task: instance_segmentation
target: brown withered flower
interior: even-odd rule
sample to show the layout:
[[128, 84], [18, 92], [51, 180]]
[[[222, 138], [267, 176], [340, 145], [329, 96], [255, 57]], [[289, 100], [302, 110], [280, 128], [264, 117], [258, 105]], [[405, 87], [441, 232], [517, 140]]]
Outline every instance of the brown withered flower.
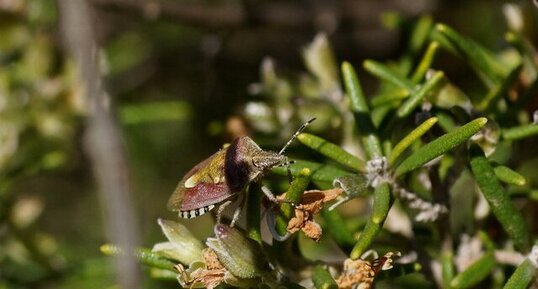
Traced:
[[203, 249], [203, 263], [205, 263], [205, 267], [201, 267], [193, 270], [192, 272], [188, 272], [181, 264], [176, 265], [175, 268], [179, 274], [178, 279], [183, 288], [196, 288], [201, 287], [202, 283], [204, 288], [212, 289], [225, 282], [225, 278], [227, 271], [225, 267], [221, 264], [213, 250], [209, 248]]
[[267, 278], [271, 277], [268, 264], [258, 244], [246, 237], [238, 230], [223, 224], [218, 224], [214, 226], [215, 237], [206, 239], [206, 249], [192, 234], [186, 227], [179, 223], [172, 221], [159, 219], [159, 224], [169, 241], [154, 245], [153, 251], [166, 257], [179, 262], [175, 267], [178, 273], [177, 278], [182, 288], [214, 288], [223, 283], [239, 288], [251, 288], [256, 286], [263, 277]]
[[[320, 240], [322, 233], [322, 227], [314, 221], [314, 216], [320, 212], [324, 204], [333, 200], [343, 193], [342, 188], [334, 188], [336, 189], [324, 190], [313, 190], [305, 191], [299, 203], [294, 207], [294, 216], [289, 221], [287, 227], [287, 231], [291, 234], [296, 232], [302, 230], [307, 237], [317, 242]], [[285, 193], [276, 199], [285, 200]]]
[[372, 261], [368, 261], [363, 259], [352, 260], [347, 258], [344, 262], [344, 267], [340, 276], [336, 280], [339, 289], [350, 289], [354, 288], [359, 289], [372, 289], [375, 277], [380, 271], [388, 270], [392, 268], [393, 256], [400, 256], [400, 252], [388, 252], [383, 256]]

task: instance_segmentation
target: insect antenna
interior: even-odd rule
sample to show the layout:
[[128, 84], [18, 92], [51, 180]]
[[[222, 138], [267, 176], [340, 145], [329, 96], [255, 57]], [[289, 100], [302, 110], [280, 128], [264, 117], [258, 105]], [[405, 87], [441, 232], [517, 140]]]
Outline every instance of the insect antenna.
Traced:
[[[290, 139], [279, 152], [279, 155], [282, 155], [284, 152], [298, 136], [309, 124], [313, 122], [317, 118], [312, 118], [302, 125], [294, 134]], [[292, 176], [290, 168], [290, 164], [294, 164], [294, 161], [289, 161], [286, 157], [286, 160], [283, 165], [285, 166], [287, 171], [289, 183], [293, 182], [292, 181]]]
[[312, 118], [302, 125], [294, 134], [290, 139], [284, 146], [280, 151], [279, 154], [282, 155], [285, 151], [298, 136], [305, 128], [315, 120], [316, 120], [316, 118]]

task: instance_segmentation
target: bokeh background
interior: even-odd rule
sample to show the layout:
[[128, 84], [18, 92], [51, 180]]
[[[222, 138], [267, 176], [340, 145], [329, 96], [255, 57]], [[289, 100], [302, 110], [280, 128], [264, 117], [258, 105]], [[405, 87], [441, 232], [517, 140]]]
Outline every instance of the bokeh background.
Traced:
[[[359, 67], [363, 59], [372, 58], [378, 60], [399, 59], [410, 45], [408, 36], [417, 19], [429, 15], [436, 21], [445, 23], [493, 50], [500, 50], [507, 45], [503, 38], [507, 28], [503, 7], [506, 1], [376, 0], [321, 1], [317, 0], [287, 1], [241, 0], [87, 0], [90, 24], [97, 47], [98, 70], [125, 150], [130, 198], [135, 216], [130, 220], [138, 229], [139, 243], [149, 246], [164, 239], [156, 222], [158, 217], [175, 218], [174, 214], [166, 210], [166, 201], [183, 174], [236, 135], [244, 132], [258, 133], [261, 146], [276, 149], [302, 120], [295, 121], [280, 136], [274, 127], [251, 127], [245, 114], [249, 102], [264, 100], [264, 95], [259, 91], [263, 63], [273, 65], [278, 72], [293, 79], [309, 77], [303, 57], [304, 48], [322, 31], [326, 36], [338, 62], [347, 60]], [[0, 0], [0, 288], [107, 288], [116, 284], [109, 258], [100, 254], [99, 247], [108, 241], [104, 214], [84, 137], [90, 110], [63, 28], [67, 16], [62, 14], [61, 3], [53, 0]], [[444, 52], [436, 61], [455, 84], [472, 91], [478, 79], [462, 61]], [[526, 17], [525, 33], [531, 42], [538, 44], [537, 9], [531, 0], [517, 1]], [[210, 234], [212, 218], [208, 215], [186, 223], [200, 238]], [[176, 288], [177, 284], [143, 278], [144, 288]], [[366, 73], [359, 71], [365, 91], [373, 91], [377, 82]], [[338, 123], [314, 128], [338, 139]], [[294, 105], [301, 106], [301, 95], [294, 95]]]

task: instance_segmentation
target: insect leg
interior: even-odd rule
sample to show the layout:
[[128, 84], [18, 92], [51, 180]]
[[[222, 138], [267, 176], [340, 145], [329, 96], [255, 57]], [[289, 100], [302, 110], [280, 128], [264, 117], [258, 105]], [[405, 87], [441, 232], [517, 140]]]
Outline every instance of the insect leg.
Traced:
[[285, 203], [289, 203], [290, 204], [294, 207], [296, 207], [296, 204], [288, 200], [278, 200], [275, 196], [270, 190], [270, 189], [265, 186], [262, 185], [261, 189], [264, 194], [268, 199], [270, 201], [275, 204]]
[[271, 202], [275, 203], [279, 203], [279, 202], [275, 196], [268, 187], [267, 187], [263, 185], [262, 184], [261, 189], [264, 194]]
[[234, 227], [235, 224], [238, 220], [242, 211], [243, 206], [244, 207], [246, 199], [244, 196], [244, 194], [240, 194], [239, 198], [240, 198], [239, 204], [235, 209], [233, 215], [232, 220], [230, 224], [230, 227]]
[[217, 213], [217, 222], [215, 223], [219, 224], [221, 223], [221, 219], [224, 209], [232, 203], [232, 201], [231, 200], [227, 200], [219, 206]]

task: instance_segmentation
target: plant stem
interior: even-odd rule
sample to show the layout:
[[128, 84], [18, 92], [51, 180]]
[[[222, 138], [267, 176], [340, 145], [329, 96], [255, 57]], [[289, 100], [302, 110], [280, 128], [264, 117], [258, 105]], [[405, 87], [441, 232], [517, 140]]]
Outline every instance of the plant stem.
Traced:
[[386, 183], [382, 183], [374, 190], [374, 200], [372, 213], [365, 227], [353, 249], [350, 255], [350, 259], [358, 259], [366, 250], [371, 244], [376, 235], [379, 233], [388, 214], [391, 202], [390, 186]]
[[370, 159], [381, 156], [383, 155], [380, 141], [377, 135], [377, 132], [369, 113], [369, 109], [358, 78], [354, 69], [347, 61], [342, 64], [342, 73], [346, 91], [351, 100], [351, 108], [354, 113], [357, 125], [361, 134], [361, 141]]
[[247, 195], [246, 222], [246, 230], [249, 237], [254, 240], [261, 244], [262, 242], [262, 238], [260, 229], [261, 215], [260, 206], [262, 199], [261, 183], [257, 182], [250, 185], [249, 190]]
[[309, 168], [303, 168], [300, 172], [298, 176], [294, 179], [286, 193], [286, 201], [290, 202], [290, 203], [284, 203], [280, 204], [280, 214], [276, 216], [276, 221], [277, 229], [278, 233], [282, 235], [286, 234], [287, 230], [287, 224], [290, 219], [294, 216], [294, 209], [291, 203], [297, 204], [301, 201], [303, 194], [311, 180], [312, 172]]

